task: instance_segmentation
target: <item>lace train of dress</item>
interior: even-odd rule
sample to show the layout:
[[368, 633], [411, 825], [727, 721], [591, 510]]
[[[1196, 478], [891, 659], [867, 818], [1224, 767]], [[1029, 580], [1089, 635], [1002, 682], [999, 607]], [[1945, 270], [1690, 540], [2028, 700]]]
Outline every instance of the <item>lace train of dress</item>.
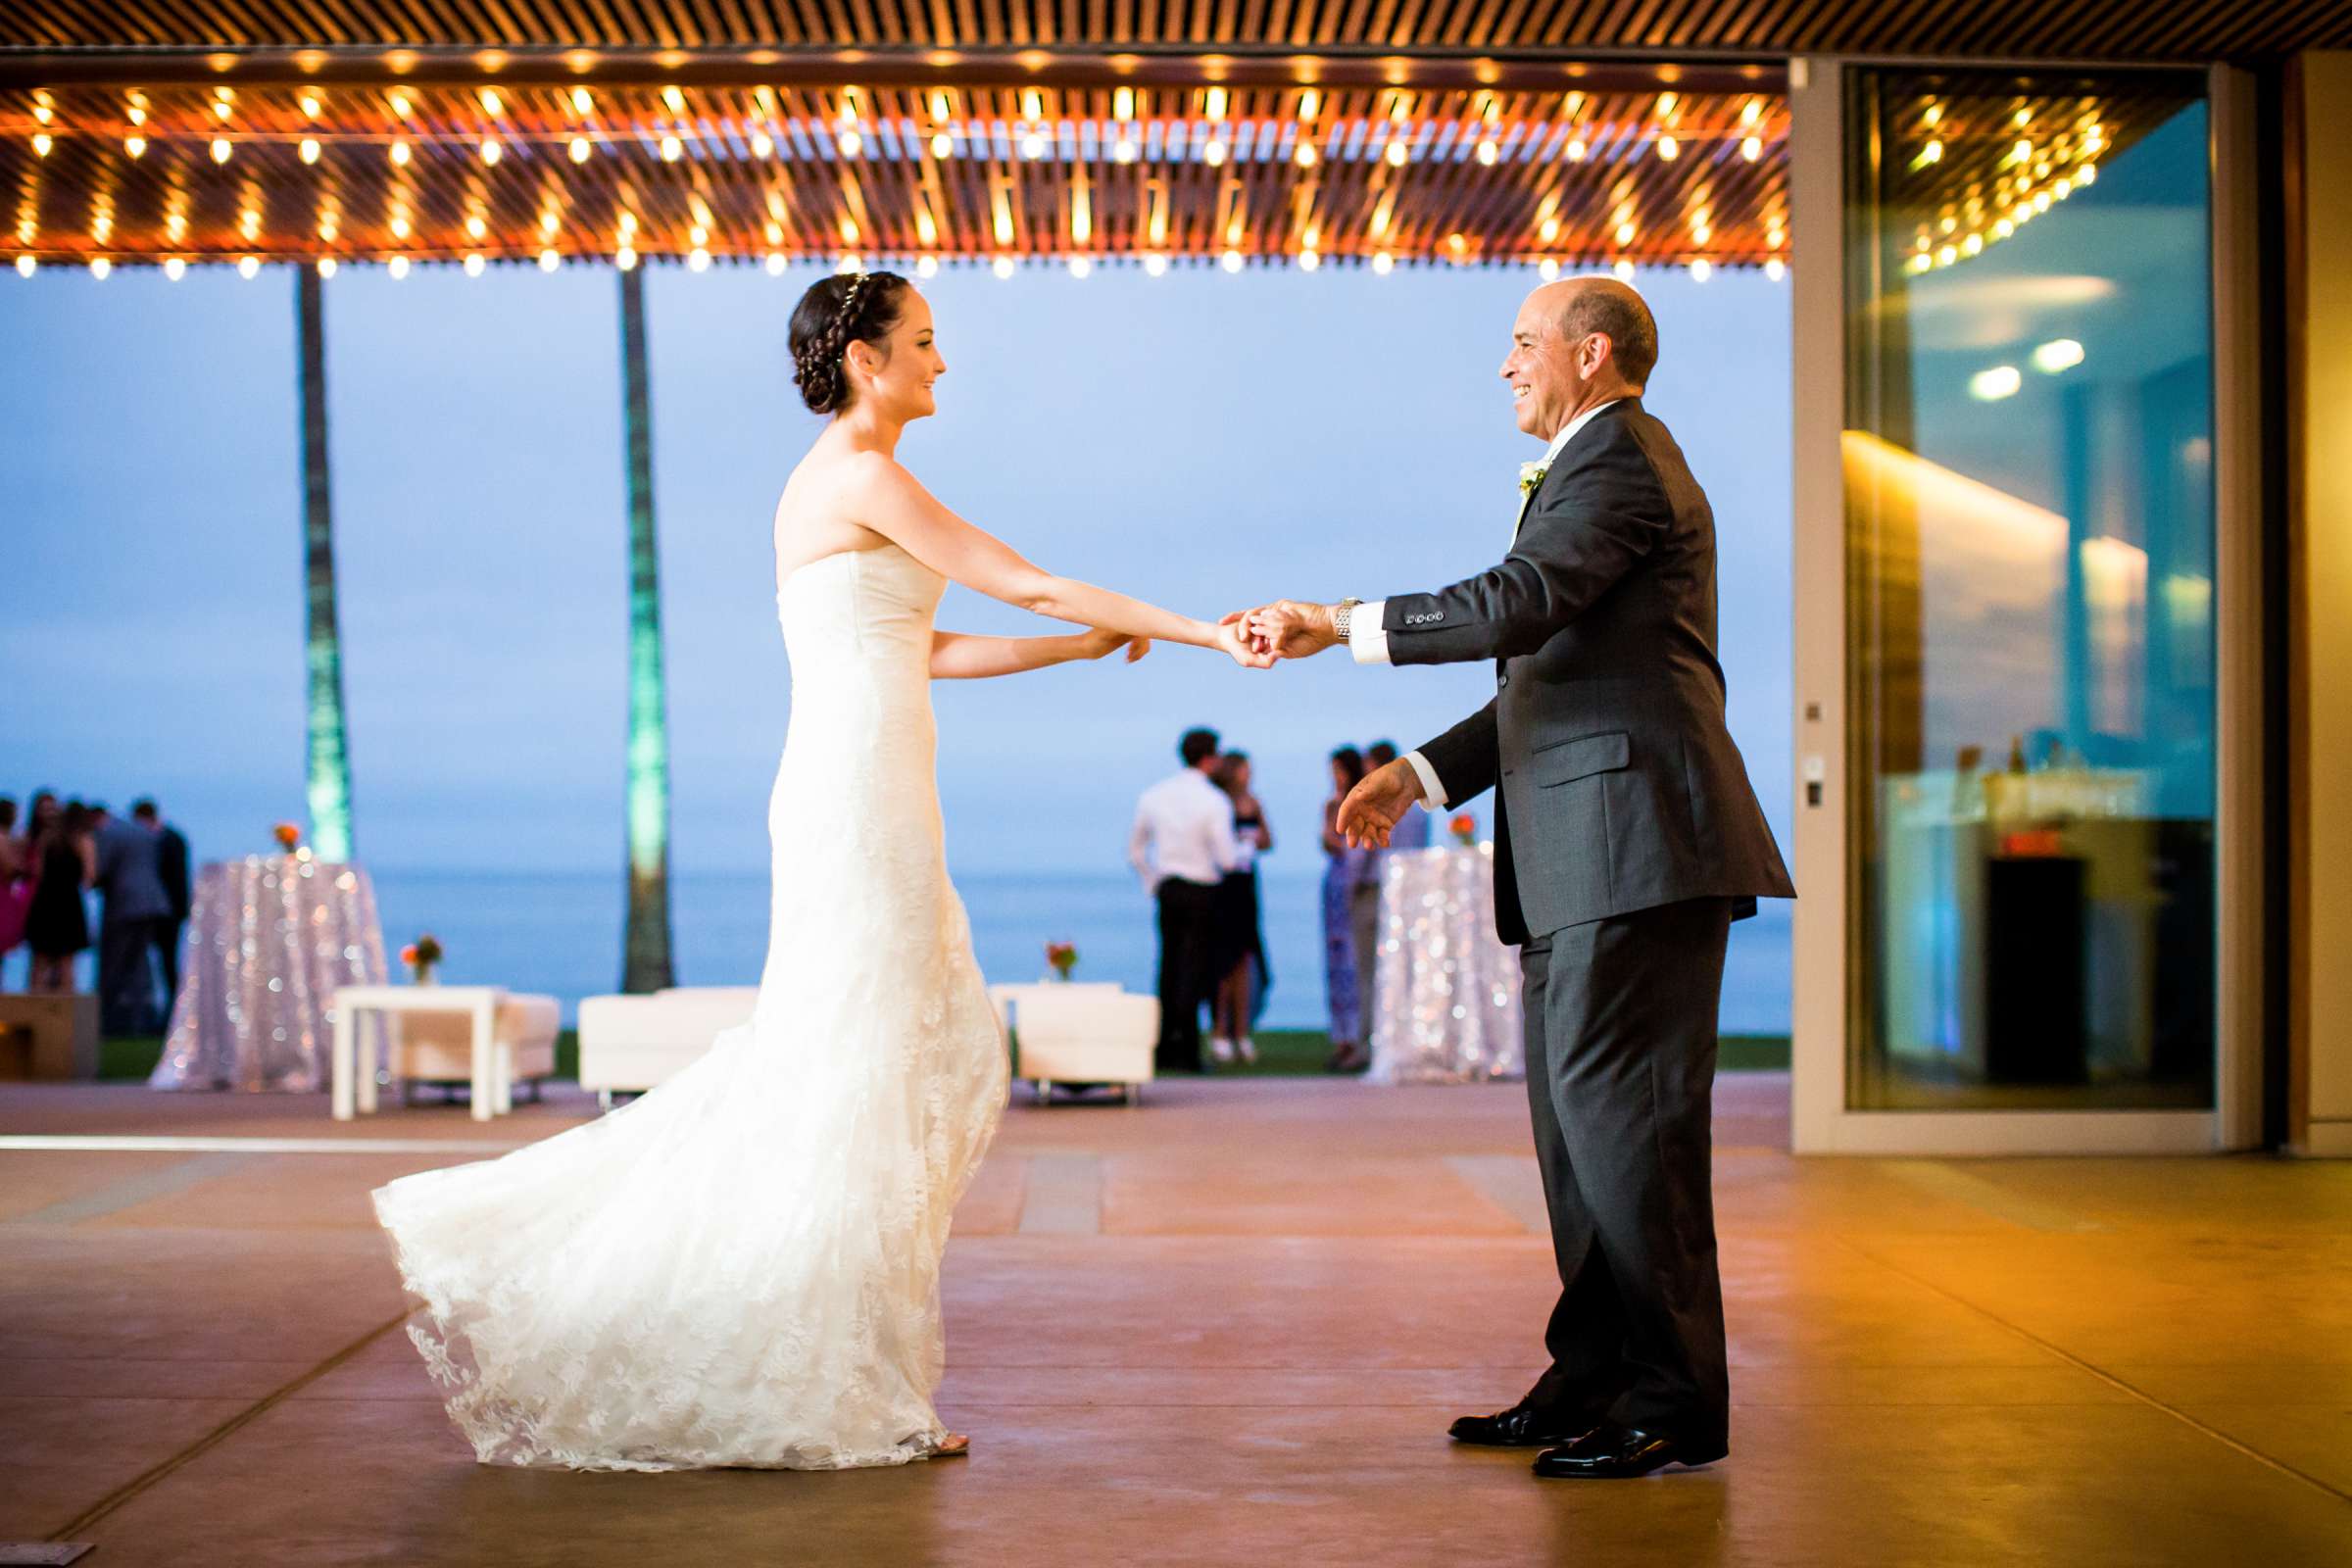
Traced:
[[945, 1435], [930, 1402], [945, 1359], [937, 1282], [952, 1212], [992, 1138], [1006, 1099], [1007, 1063], [944, 858], [928, 672], [932, 620], [945, 581], [897, 548], [823, 558], [793, 572], [778, 596], [794, 681], [789, 734], [770, 808], [773, 881], [770, 943], [753, 1022], [724, 1033], [691, 1068], [610, 1115], [498, 1159], [402, 1178], [373, 1195], [406, 1286], [427, 1308], [410, 1332], [445, 1391], [448, 1410], [482, 1461], [635, 1471], [716, 1466], [825, 1468], [900, 1463], [934, 1453]]

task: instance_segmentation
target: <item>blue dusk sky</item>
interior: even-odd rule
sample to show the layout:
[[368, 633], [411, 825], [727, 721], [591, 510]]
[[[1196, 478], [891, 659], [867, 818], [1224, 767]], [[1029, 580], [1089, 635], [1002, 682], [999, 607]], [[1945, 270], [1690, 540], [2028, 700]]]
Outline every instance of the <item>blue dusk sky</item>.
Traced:
[[[1327, 599], [1433, 588], [1493, 564], [1508, 542], [1519, 464], [1541, 449], [1516, 431], [1497, 368], [1530, 270], [1176, 270], [1158, 280], [1122, 267], [1080, 280], [1041, 267], [1007, 280], [957, 269], [928, 282], [948, 365], [937, 416], [910, 429], [900, 456], [943, 500], [1046, 566], [1208, 616], [1280, 595]], [[614, 273], [579, 266], [559, 272], [347, 270], [326, 284], [333, 496], [359, 856], [380, 869], [592, 870], [621, 864], [625, 527]], [[0, 794], [49, 786], [121, 805], [151, 792], [209, 858], [263, 849], [270, 822], [303, 814], [303, 645], [293, 290], [289, 273], [45, 270], [0, 277], [0, 482], [10, 597], [0, 635]], [[764, 806], [789, 713], [789, 676], [775, 622], [770, 518], [777, 491], [818, 428], [789, 386], [785, 323], [813, 268], [772, 277], [753, 269], [653, 271], [648, 284], [676, 864], [698, 872], [764, 870]], [[1138, 791], [1172, 767], [1177, 733], [1207, 722], [1258, 759], [1260, 791], [1305, 870], [1331, 746], [1389, 735], [1409, 748], [1492, 695], [1487, 666], [1359, 669], [1337, 654], [1259, 675], [1195, 650], [1164, 648], [1134, 668], [1107, 662], [935, 688], [951, 858], [960, 870], [1115, 869]], [[1790, 800], [1788, 290], [1754, 273], [1642, 272], [1663, 339], [1648, 405], [1671, 425], [1716, 506], [1721, 553], [1722, 639], [1735, 732], [1785, 846]], [[996, 633], [1061, 629], [952, 588], [941, 623]]]

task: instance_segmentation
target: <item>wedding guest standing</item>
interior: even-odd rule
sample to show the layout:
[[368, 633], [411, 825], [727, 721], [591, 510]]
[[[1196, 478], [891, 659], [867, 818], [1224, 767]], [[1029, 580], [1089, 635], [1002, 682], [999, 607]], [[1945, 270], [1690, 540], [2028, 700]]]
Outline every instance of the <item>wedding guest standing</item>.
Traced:
[[160, 1031], [151, 950], [162, 928], [170, 922], [171, 906], [160, 872], [158, 835], [143, 821], [113, 815], [102, 807], [96, 808], [94, 882], [101, 896], [98, 974], [102, 1031], [111, 1036], [150, 1035]]
[[169, 905], [169, 916], [156, 927], [155, 943], [159, 971], [163, 977], [166, 1014], [175, 1002], [178, 985], [178, 957], [184, 927], [192, 906], [189, 850], [185, 836], [161, 816], [155, 801], [143, 800], [134, 805], [132, 816], [157, 835], [158, 870]]
[[1180, 738], [1181, 771], [1148, 789], [1140, 799], [1130, 844], [1130, 859], [1156, 904], [1160, 946], [1158, 986], [1162, 1021], [1154, 1061], [1159, 1072], [1200, 1072], [1200, 1008], [1209, 992], [1214, 905], [1220, 883], [1238, 859], [1231, 799], [1210, 780], [1220, 744], [1214, 730], [1195, 728]]
[[[1392, 833], [1387, 851], [1424, 850], [1430, 846], [1433, 816], [1427, 811], [1417, 813], [1407, 813], [1406, 819], [1399, 821]], [[1367, 772], [1396, 760], [1400, 754], [1394, 741], [1382, 740], [1374, 743], [1367, 749]]]
[[1362, 879], [1370, 852], [1349, 847], [1337, 829], [1339, 806], [1367, 772], [1363, 756], [1353, 747], [1341, 747], [1330, 756], [1334, 789], [1323, 809], [1322, 844], [1328, 859], [1321, 887], [1327, 1004], [1332, 1054], [1326, 1065], [1330, 1071], [1351, 1071], [1364, 1067], [1362, 1013], [1351, 907], [1355, 886]]
[[30, 821], [35, 886], [26, 918], [25, 940], [32, 954], [28, 990], [46, 993], [71, 993], [74, 988], [74, 961], [91, 943], [82, 894], [95, 876], [94, 853], [90, 843], [91, 813], [78, 800], [60, 807], [55, 797], [46, 793], [35, 798]]
[[1216, 954], [1211, 1001], [1211, 1056], [1220, 1063], [1237, 1057], [1251, 1064], [1257, 1057], [1250, 1032], [1271, 980], [1263, 937], [1261, 900], [1255, 862], [1274, 846], [1263, 808], [1250, 790], [1251, 768], [1247, 754], [1229, 751], [1219, 759], [1213, 777], [1232, 802], [1238, 864], [1220, 883], [1214, 925]]
[[18, 835], [18, 805], [13, 797], [0, 797], [0, 989], [5, 989], [5, 968], [9, 956], [23, 941], [26, 914], [32, 887], [27, 842]]

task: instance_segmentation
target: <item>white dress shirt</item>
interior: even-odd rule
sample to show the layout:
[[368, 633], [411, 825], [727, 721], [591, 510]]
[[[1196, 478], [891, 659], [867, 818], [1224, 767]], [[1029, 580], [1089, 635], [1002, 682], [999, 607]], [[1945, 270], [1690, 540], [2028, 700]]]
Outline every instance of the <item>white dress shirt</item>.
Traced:
[[1149, 893], [1169, 877], [1212, 887], [1242, 863], [1235, 831], [1233, 800], [1199, 768], [1189, 767], [1143, 792], [1130, 841], [1130, 858]]
[[[1386, 600], [1362, 602], [1350, 614], [1349, 650], [1358, 663], [1390, 662], [1388, 636], [1383, 623]], [[1417, 749], [1404, 757], [1422, 783], [1424, 808], [1434, 812], [1444, 808], [1447, 803], [1444, 787], [1426, 758]], [[1592, 407], [1575, 416], [1551, 439], [1541, 463], [1547, 469], [1572, 438], [1598, 413], [1620, 400], [1610, 400]], [[1519, 514], [1521, 521], [1536, 493], [1531, 489], [1522, 499]]]

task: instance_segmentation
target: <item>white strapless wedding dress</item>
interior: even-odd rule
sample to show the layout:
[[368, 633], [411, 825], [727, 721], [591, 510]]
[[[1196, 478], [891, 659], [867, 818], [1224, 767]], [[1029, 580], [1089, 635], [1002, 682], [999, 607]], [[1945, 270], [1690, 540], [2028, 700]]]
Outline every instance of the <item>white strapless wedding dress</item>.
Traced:
[[946, 581], [896, 547], [823, 558], [794, 571], [778, 595], [793, 682], [789, 733], [769, 808], [773, 878], [771, 937], [753, 1022], [722, 1034], [691, 1068], [607, 1117], [493, 1160], [405, 1177], [373, 1195], [406, 1286], [427, 1305], [410, 1331], [446, 1393], [448, 1411], [484, 1462], [637, 1470], [720, 1466], [827, 1468], [899, 1463], [932, 1454], [945, 1435], [930, 1401], [944, 1366], [938, 1276], [953, 1210], [992, 1139], [1007, 1097], [1007, 1062], [944, 858], [928, 671], [933, 616]]

